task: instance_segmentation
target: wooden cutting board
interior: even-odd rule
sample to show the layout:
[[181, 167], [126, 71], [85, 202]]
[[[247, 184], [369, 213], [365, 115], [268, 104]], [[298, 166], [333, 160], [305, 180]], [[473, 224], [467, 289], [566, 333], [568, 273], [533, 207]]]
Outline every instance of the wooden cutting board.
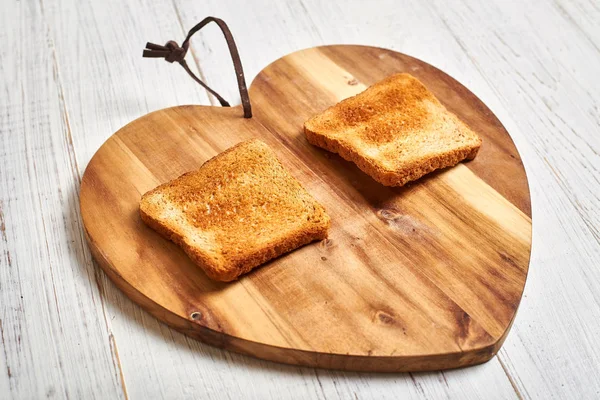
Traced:
[[[352, 370], [385, 371], [410, 371], [452, 368], [485, 362], [499, 350], [515, 317], [527, 275], [531, 242], [530, 198], [526, 176], [518, 152], [502, 124], [478, 98], [451, 77], [424, 62], [390, 50], [358, 46], [329, 46], [299, 51], [275, 61], [259, 74], [249, 89], [255, 117], [244, 120], [240, 107], [226, 108], [186, 106], [160, 110], [140, 118], [118, 131], [100, 148], [87, 167], [81, 186], [81, 210], [90, 248], [104, 271], [128, 296], [159, 319], [187, 335], [216, 346], [270, 360], [294, 364]], [[137, 212], [141, 195], [161, 183], [201, 166], [206, 160], [238, 142], [258, 137], [272, 147], [282, 162], [331, 215], [332, 224], [329, 239], [306, 246], [269, 263], [232, 284], [213, 282], [178, 248], [144, 225]], [[338, 156], [308, 144], [301, 129], [304, 121], [314, 114], [396, 72], [408, 72], [419, 78], [446, 106], [483, 137], [483, 145], [476, 160], [436, 173], [400, 189], [382, 186]]]

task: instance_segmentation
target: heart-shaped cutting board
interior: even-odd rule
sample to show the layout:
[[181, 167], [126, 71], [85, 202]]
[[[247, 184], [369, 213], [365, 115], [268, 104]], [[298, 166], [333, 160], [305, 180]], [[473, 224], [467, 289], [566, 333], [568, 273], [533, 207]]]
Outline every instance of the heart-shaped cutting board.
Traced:
[[[128, 124], [108, 139], [91, 160], [81, 183], [81, 212], [92, 253], [106, 273], [128, 296], [159, 319], [187, 335], [216, 346], [270, 360], [293, 364], [353, 370], [384, 371], [408, 371], [452, 368], [485, 362], [497, 352], [509, 331], [520, 301], [527, 275], [531, 242], [530, 198], [526, 176], [518, 152], [502, 124], [478, 98], [451, 77], [424, 62], [390, 50], [360, 46], [328, 46], [299, 51], [275, 61], [259, 74], [249, 89], [255, 117], [244, 120], [240, 107], [227, 108], [184, 106], [157, 111]], [[271, 146], [281, 161], [330, 214], [332, 222], [329, 239], [306, 246], [266, 264], [233, 283], [214, 283], [179, 248], [144, 225], [137, 212], [141, 195], [161, 183], [201, 166], [205, 161], [234, 144], [250, 138], [259, 138]], [[303, 133], [303, 122], [327, 107], [396, 72], [409, 72], [421, 80], [446, 106], [483, 137], [483, 146], [475, 160], [431, 175], [400, 189], [382, 186], [338, 156], [308, 144]]]

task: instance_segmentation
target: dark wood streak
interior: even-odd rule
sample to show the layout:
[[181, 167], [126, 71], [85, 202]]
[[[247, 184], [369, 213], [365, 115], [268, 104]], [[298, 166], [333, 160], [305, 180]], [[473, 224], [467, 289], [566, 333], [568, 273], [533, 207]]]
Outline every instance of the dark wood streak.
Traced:
[[[272, 291], [272, 287], [277, 282], [269, 279], [260, 279], [254, 283], [266, 299], [279, 311], [281, 315], [285, 315], [298, 309], [296, 303], [302, 303], [295, 299], [291, 302], [282, 301], [277, 297], [279, 293]], [[314, 293], [318, 293], [326, 299], [325, 301], [328, 305], [328, 313], [324, 313], [323, 317], [334, 315], [343, 315], [347, 312], [339, 305], [334, 296], [325, 296], [329, 293], [324, 283], [312, 281], [311, 286], [315, 288]], [[362, 341], [369, 341], [357, 319], [361, 317], [360, 315], [350, 315], [345, 319], [344, 324], [356, 338], [360, 337]], [[294, 330], [299, 337], [306, 343], [310, 344], [313, 349], [317, 346], [313, 342], [315, 338], [310, 335], [303, 334], [297, 329], [295, 329], [295, 321], [293, 318], [288, 321], [290, 329]], [[353, 289], [355, 295], [359, 297], [366, 307], [370, 306], [369, 299], [364, 298], [359, 291], [355, 290], [343, 274], [336, 274], [336, 279]], [[327, 252], [335, 246], [332, 239], [327, 239], [322, 242], [328, 243], [323, 246]], [[340, 329], [341, 325], [336, 328]], [[311, 278], [306, 277], [307, 280]]]
[[[444, 293], [442, 294], [448, 302], [450, 309], [454, 310], [455, 319], [459, 327], [458, 333], [456, 334], [459, 339], [466, 339], [469, 330], [464, 328], [464, 317], [461, 315], [467, 315], [470, 323], [471, 319], [469, 315], [463, 309]], [[377, 271], [376, 267], [368, 270], [388, 286], [398, 297], [403, 299], [406, 303], [410, 304], [413, 302], [405, 294], [384, 276]], [[388, 310], [386, 311], [381, 311], [380, 318], [391, 318], [391, 315], [396, 315], [395, 319], [398, 318], [399, 313], [396, 313], [385, 305], [376, 306], [378, 310]], [[483, 337], [476, 339], [481, 339], [482, 344], [493, 343], [494, 337], [481, 327], [478, 328], [484, 333]], [[371, 264], [371, 260], [369, 258], [360, 247], [354, 249], [355, 254], [359, 254], [367, 266]], [[439, 290], [439, 288], [432, 284], [433, 282], [423, 279], [422, 283], [431, 290]], [[401, 325], [403, 333], [406, 334], [405, 328]], [[431, 323], [435, 323], [434, 319], [430, 319]], [[462, 316], [456, 319], [456, 315]]]
[[515, 261], [509, 256], [503, 252], [498, 252], [499, 255], [501, 259], [512, 267], [517, 269], [521, 269], [519, 265], [517, 265]]
[[[411, 216], [402, 210], [402, 202], [394, 201], [384, 205], [392, 208], [385, 208], [377, 211], [377, 215], [388, 226], [391, 231], [397, 231], [398, 235], [390, 234], [387, 238], [392, 238], [399, 251], [402, 251], [411, 244], [410, 240], [415, 240], [428, 243], [427, 252], [437, 254], [439, 259], [448, 259], [449, 249], [440, 246], [436, 238], [435, 227], [429, 227], [420, 223], [416, 226], [414, 221], [423, 221], [419, 216]], [[510, 291], [497, 289], [497, 283], [506, 281], [506, 276], [500, 273], [500, 269], [504, 270], [504, 264], [491, 265], [479, 274], [489, 274], [497, 279], [493, 284], [484, 279], [480, 284], [493, 294], [499, 305], [506, 305], [506, 311], [496, 315], [496, 317], [505, 320], [510, 320], [520, 297], [523, 288], [514, 288], [514, 294], [509, 296]], [[458, 214], [461, 219], [467, 218], [473, 220], [486, 220], [485, 229], [480, 231], [474, 230], [473, 236], [488, 235], [490, 231], [502, 231], [498, 227], [490, 229], [494, 224], [475, 210], [470, 209], [468, 214], [464, 215]], [[366, 190], [361, 192], [370, 195], [369, 202], [378, 202], [383, 200], [379, 198], [373, 199], [375, 191]], [[516, 269], [516, 273], [524, 275], [523, 266], [518, 266], [514, 261], [508, 265]], [[407, 196], [412, 187], [395, 189], [395, 191], [402, 193]], [[449, 213], [455, 215], [463, 212], [454, 208], [448, 208]], [[447, 204], [442, 197], [438, 197], [440, 204], [447, 208]], [[457, 266], [464, 273], [469, 271], [462, 266]], [[432, 279], [437, 282], [436, 278], [426, 272], [424, 273]], [[419, 257], [415, 257], [414, 262], [419, 264]], [[481, 280], [476, 274], [471, 276], [476, 279]], [[439, 172], [426, 179], [430, 180], [440, 172]], [[428, 271], [430, 267], [426, 267], [422, 271]], [[507, 262], [507, 257], [503, 257], [503, 261]], [[495, 307], [499, 309], [503, 307]]]
[[468, 336], [470, 329], [469, 330], [470, 326], [472, 320], [468, 313], [464, 312], [464, 310], [460, 309], [462, 310], [457, 310], [457, 320], [456, 318], [459, 328], [458, 333], [458, 337], [462, 339], [466, 338]]

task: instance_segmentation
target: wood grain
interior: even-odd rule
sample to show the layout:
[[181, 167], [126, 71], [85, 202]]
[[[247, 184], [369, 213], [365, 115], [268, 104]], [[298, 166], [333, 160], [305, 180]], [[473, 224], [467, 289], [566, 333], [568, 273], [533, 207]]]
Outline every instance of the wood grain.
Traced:
[[[87, 246], [80, 227], [80, 218], [77, 211], [79, 178], [77, 161], [73, 156], [72, 141], [56, 64], [40, 3], [12, 2], [3, 5], [0, 20], [3, 26], [9, 26], [15, 21], [28, 21], [0, 32], [0, 59], [0, 184], [0, 399], [73, 398], [93, 399], [107, 397], [118, 399], [124, 397], [118, 359], [106, 323], [99, 289], [94, 280], [97, 271], [83, 253]], [[94, 374], [81, 373], [86, 368], [94, 368]], [[11, 62], [13, 55], [18, 63]]]
[[[96, 355], [110, 341], [129, 398], [228, 398], [279, 399], [516, 398], [565, 399], [598, 398], [600, 388], [598, 335], [600, 327], [597, 226], [599, 185], [596, 179], [600, 149], [597, 138], [600, 54], [599, 9], [594, 0], [535, 0], [531, 2], [478, 1], [373, 1], [368, 8], [345, 2], [310, 0], [243, 4], [229, 0], [176, 0], [171, 2], [43, 0], [37, 3], [22, 2], [3, 8], [0, 18], [6, 28], [0, 35], [7, 45], [0, 48], [2, 78], [0, 102], [0, 185], [6, 240], [0, 240], [0, 317], [7, 345], [0, 349], [0, 392], [11, 398], [41, 397], [39, 376], [51, 378], [53, 386], [67, 386], [69, 394], [95, 385], [106, 376], [104, 357], [77, 357], [77, 350]], [[481, 98], [507, 127], [523, 158], [530, 184], [534, 214], [534, 249], [523, 301], [511, 332], [497, 357], [480, 366], [436, 373], [384, 374], [318, 370], [271, 363], [206, 346], [167, 327], [125, 297], [90, 260], [88, 247], [70, 245], [60, 226], [65, 223], [73, 233], [82, 232], [77, 201], [57, 203], [57, 192], [76, 194], [78, 189], [63, 179], [69, 168], [52, 168], [48, 156], [59, 166], [67, 159], [77, 161], [81, 172], [100, 145], [120, 126], [152, 110], [180, 104], [209, 104], [205, 95], [171, 64], [140, 60], [140, 49], [147, 40], [182, 39], [186, 30], [208, 14], [225, 18], [236, 36], [248, 79], [270, 62], [297, 49], [331, 43], [359, 43], [390, 48], [419, 57], [451, 74]], [[218, 29], [208, 29], [192, 40], [193, 56], [201, 63], [203, 76], [234, 104], [238, 93], [228, 55]], [[55, 282], [75, 288], [59, 297], [56, 307], [45, 307], [40, 292], [52, 293]], [[45, 221], [51, 234], [41, 240], [36, 227], [41, 215], [28, 205], [37, 197], [42, 199]], [[73, 135], [71, 146], [56, 145], [61, 121], [66, 119]], [[73, 346], [62, 358], [65, 375], [49, 373], [57, 361], [55, 347]], [[95, 335], [94, 321], [96, 306], [104, 309], [107, 328]], [[81, 325], [64, 325], [81, 310], [92, 319]], [[32, 248], [46, 242], [51, 250], [42, 260], [32, 253]], [[63, 111], [58, 107], [55, 90], [42, 89], [50, 84], [64, 94]], [[99, 295], [86, 295], [86, 286], [97, 281]], [[60, 332], [47, 341], [58, 312]], [[25, 155], [36, 160], [37, 172], [25, 167]], [[49, 263], [53, 265], [54, 280], [42, 279]], [[8, 288], [14, 288], [18, 278], [24, 299]], [[89, 275], [74, 279], [71, 271], [87, 271]], [[17, 326], [24, 332], [44, 332], [18, 336]], [[64, 367], [74, 357], [77, 368]], [[5, 269], [7, 258], [14, 268]]]
[[[81, 184], [81, 210], [92, 251], [110, 277], [137, 302], [164, 321], [190, 335], [217, 346], [275, 361], [339, 369], [394, 371], [442, 369], [480, 363], [492, 357], [503, 342], [520, 301], [528, 267], [531, 233], [530, 217], [500, 193], [517, 193], [512, 200], [528, 212], [526, 179], [518, 157], [506, 157], [507, 168], [520, 169], [525, 185], [508, 190], [505, 182], [462, 165], [439, 173], [402, 190], [382, 187], [341, 159], [308, 145], [301, 131], [302, 122], [322, 107], [358, 91], [364, 86], [386, 76], [391, 69], [416, 72], [444, 103], [453, 102], [454, 111], [484, 136], [486, 149], [479, 162], [501, 159], [496, 152], [517, 153], [507, 133], [481, 102], [471, 95], [468, 103], [454, 100], [467, 90], [441, 72], [417, 60], [381, 49], [340, 46], [296, 52], [267, 67], [251, 87], [256, 117], [248, 121], [239, 117], [240, 108], [224, 109], [188, 106], [157, 111], [131, 123], [112, 136], [91, 160]], [[212, 283], [181, 251], [144, 226], [137, 213], [140, 195], [162, 182], [200, 166], [202, 162], [239, 141], [256, 136], [271, 145], [282, 161], [329, 212], [333, 221], [330, 238], [319, 245], [307, 246], [273, 262], [233, 284]], [[362, 51], [380, 52], [374, 58], [364, 57], [364, 64], [389, 64], [389, 68], [373, 68], [360, 86], [341, 60]]]

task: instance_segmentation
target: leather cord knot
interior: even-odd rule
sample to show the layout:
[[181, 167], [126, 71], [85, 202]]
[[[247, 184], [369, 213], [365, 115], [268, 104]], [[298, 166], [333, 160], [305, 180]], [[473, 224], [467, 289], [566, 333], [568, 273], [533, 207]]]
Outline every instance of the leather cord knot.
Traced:
[[189, 42], [185, 42], [183, 46], [179, 46], [176, 42], [171, 40], [164, 45], [165, 46], [147, 42], [146, 47], [143, 53], [143, 57], [154, 58], [163, 58], [167, 61], [171, 63], [176, 62], [181, 63], [184, 59], [186, 54], [189, 47]]
[[229, 107], [229, 103], [197, 77], [190, 69], [185, 59], [189, 46], [189, 41], [191, 37], [204, 26], [211, 22], [215, 22], [223, 32], [225, 38], [230, 51], [238, 83], [245, 118], [251, 118], [252, 114], [250, 102], [243, 71], [238, 51], [231, 33], [225, 22], [220, 19], [212, 17], [207, 17], [189, 31], [184, 41], [180, 47], [177, 42], [171, 40], [164, 45], [159, 45], [148, 42], [143, 52], [143, 57], [150, 58], [163, 58], [170, 63], [176, 62], [180, 64], [193, 79], [202, 86], [210, 93], [216, 97], [222, 106]]
[[181, 47], [174, 41], [168, 41], [165, 46], [170, 50], [169, 54], [165, 58], [165, 60], [171, 63], [177, 61], [175, 62], [179, 62], [183, 61], [189, 47], [189, 42], [185, 43], [185, 47]]

